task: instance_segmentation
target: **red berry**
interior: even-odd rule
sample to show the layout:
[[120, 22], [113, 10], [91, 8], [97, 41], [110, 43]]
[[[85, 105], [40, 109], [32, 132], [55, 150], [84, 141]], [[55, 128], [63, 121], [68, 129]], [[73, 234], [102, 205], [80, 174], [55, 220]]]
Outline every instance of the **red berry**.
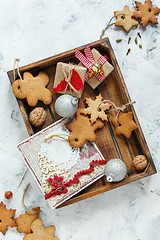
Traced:
[[54, 181], [53, 180], [52, 178], [48, 178], [47, 182], [48, 180], [48, 184], [49, 182], [50, 184]]
[[65, 188], [63, 191], [63, 193], [67, 193], [69, 191]]
[[10, 191], [5, 192], [5, 195], [4, 195], [6, 199], [11, 199], [13, 197], [13, 193]]
[[54, 175], [54, 179], [56, 182], [59, 178], [58, 175]]
[[61, 182], [62, 182], [64, 178], [61, 176], [60, 176], [58, 180]]
[[57, 188], [59, 186], [58, 182], [54, 181], [54, 186]]

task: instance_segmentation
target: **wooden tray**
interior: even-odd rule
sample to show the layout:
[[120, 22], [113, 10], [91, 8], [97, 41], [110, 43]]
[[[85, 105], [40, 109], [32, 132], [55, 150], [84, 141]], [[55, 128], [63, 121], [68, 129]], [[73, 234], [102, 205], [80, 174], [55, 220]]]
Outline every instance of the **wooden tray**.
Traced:
[[[105, 176], [82, 191], [75, 196], [64, 203], [60, 207], [79, 201], [126, 184], [156, 173], [156, 169], [142, 131], [133, 106], [129, 106], [127, 109], [133, 112], [134, 120], [139, 128], [133, 132], [129, 140], [122, 135], [116, 136], [115, 133], [114, 126], [110, 122], [106, 122], [104, 127], [96, 131], [97, 137], [96, 143], [103, 155], [106, 159], [121, 158], [126, 163], [128, 170], [128, 176], [123, 181], [116, 183], [108, 183]], [[85, 96], [95, 98], [95, 96], [101, 93], [104, 99], [111, 99], [117, 106], [121, 106], [126, 103], [131, 101], [130, 97], [113, 51], [108, 38], [90, 43], [91, 48], [95, 47], [103, 55], [107, 54], [110, 58], [110, 63], [114, 66], [114, 70], [104, 82], [94, 91], [86, 82], [82, 97], [79, 104], [80, 107], [85, 106], [84, 101]], [[76, 48], [74, 49], [55, 56], [30, 64], [20, 68], [20, 73], [22, 74], [26, 71], [30, 71], [35, 76], [39, 73], [37, 72], [44, 70], [49, 75], [50, 79], [48, 87], [51, 91], [53, 84], [57, 62], [61, 61], [64, 62], [71, 62], [78, 63], [78, 60], [74, 56]], [[29, 114], [33, 108], [29, 106], [25, 100], [17, 99], [25, 123], [30, 136], [44, 128], [60, 118], [55, 112], [54, 107], [55, 100], [60, 95], [56, 94], [53, 94], [53, 101], [48, 107], [41, 102], [38, 102], [37, 106], [43, 106], [47, 113], [47, 119], [41, 127], [36, 128], [31, 125], [28, 119]], [[148, 160], [148, 164], [144, 172], [136, 172], [131, 162], [137, 154], [142, 154], [146, 156]], [[7, 72], [12, 85], [14, 80], [13, 75], [13, 70]], [[85, 49], [88, 44], [77, 48], [81, 51]]]

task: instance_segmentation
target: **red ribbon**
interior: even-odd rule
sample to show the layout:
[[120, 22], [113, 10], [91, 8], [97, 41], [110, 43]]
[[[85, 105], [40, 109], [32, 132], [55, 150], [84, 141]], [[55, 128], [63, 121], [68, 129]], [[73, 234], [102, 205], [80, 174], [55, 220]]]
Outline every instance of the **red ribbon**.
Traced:
[[[90, 46], [87, 46], [84, 50], [86, 56], [85, 56], [78, 50], [77, 49], [75, 55], [84, 66], [89, 70], [91, 70], [92, 65], [96, 62], [93, 56]], [[106, 77], [102, 74], [94, 72], [93, 71], [93, 75], [101, 82], [103, 82], [104, 81]], [[96, 61], [103, 65], [107, 60], [104, 56], [102, 56]], [[86, 83], [89, 79], [89, 72], [88, 70], [85, 77], [85, 78]]]
[[[84, 85], [80, 76], [76, 70], [74, 69], [72, 69], [72, 73], [70, 81], [70, 83], [69, 85], [67, 81], [66, 83], [66, 80], [64, 76], [64, 80], [61, 81], [57, 86], [58, 87], [55, 87], [51, 90], [55, 93], [65, 91], [71, 91], [69, 90], [73, 91], [73, 90], [78, 92], [80, 89], [84, 90]], [[71, 88], [72, 87], [74, 88]]]
[[94, 171], [94, 165], [104, 165], [108, 162], [105, 158], [104, 160], [92, 160], [89, 165], [91, 166], [89, 168], [78, 172], [74, 175], [73, 179], [71, 179], [57, 187], [57, 189], [54, 185], [53, 188], [49, 193], [45, 193], [45, 200], [46, 200], [52, 197], [52, 196], [59, 195], [63, 193], [64, 194], [66, 194], [68, 191], [67, 187], [68, 187], [74, 184], [78, 184], [79, 182], [79, 177], [81, 177], [81, 176], [89, 174]]

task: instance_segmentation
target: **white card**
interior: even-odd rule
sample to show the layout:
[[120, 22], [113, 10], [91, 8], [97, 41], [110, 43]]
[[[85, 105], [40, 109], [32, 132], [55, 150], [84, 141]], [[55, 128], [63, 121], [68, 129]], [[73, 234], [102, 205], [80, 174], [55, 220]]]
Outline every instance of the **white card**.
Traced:
[[[104, 159], [102, 155], [98, 149], [95, 143], [87, 141], [82, 148], [75, 148], [71, 147], [69, 143], [63, 139], [59, 138], [58, 136], [51, 139], [45, 142], [44, 143], [44, 139], [49, 137], [52, 135], [57, 135], [62, 136], [66, 138], [70, 132], [65, 125], [69, 120], [65, 118], [60, 120], [56, 122], [32, 136], [21, 143], [17, 146], [22, 155], [30, 170], [34, 176], [39, 186], [44, 194], [51, 190], [52, 186], [49, 185], [47, 179], [55, 175], [63, 176], [64, 182], [72, 179], [77, 172], [88, 169], [92, 160], [100, 160]], [[104, 165], [95, 165], [94, 171], [91, 173], [80, 177], [80, 182], [68, 187], [68, 192], [64, 194], [53, 196], [47, 200], [50, 204], [52, 208], [55, 208], [74, 195], [103, 176], [104, 174]]]

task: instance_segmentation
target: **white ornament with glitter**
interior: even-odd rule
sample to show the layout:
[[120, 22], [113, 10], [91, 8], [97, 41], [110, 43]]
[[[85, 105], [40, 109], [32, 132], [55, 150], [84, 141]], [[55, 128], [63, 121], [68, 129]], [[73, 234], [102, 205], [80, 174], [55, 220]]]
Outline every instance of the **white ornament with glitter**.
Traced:
[[109, 160], [105, 166], [105, 172], [107, 179], [108, 182], [118, 182], [124, 179], [127, 174], [127, 167], [126, 165], [122, 160], [118, 159], [112, 159], [110, 160]]
[[60, 95], [62, 96], [58, 97], [55, 103], [55, 110], [58, 115], [65, 118], [68, 117], [72, 117], [75, 113], [77, 109], [78, 105], [78, 98], [76, 98], [70, 95], [66, 94], [64, 95]]

